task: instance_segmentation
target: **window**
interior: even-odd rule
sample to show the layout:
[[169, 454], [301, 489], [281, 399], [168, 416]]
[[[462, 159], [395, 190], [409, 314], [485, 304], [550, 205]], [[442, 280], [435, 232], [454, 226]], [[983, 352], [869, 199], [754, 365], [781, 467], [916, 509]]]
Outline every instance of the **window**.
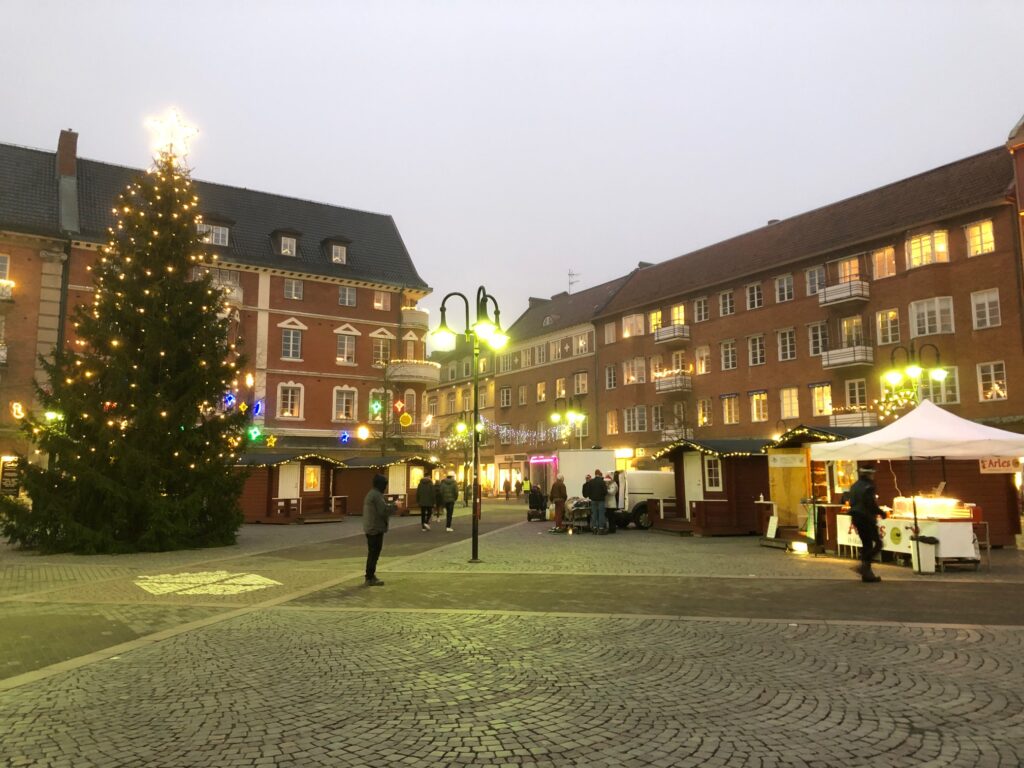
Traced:
[[733, 294], [732, 291], [727, 291], [719, 294], [719, 312], [720, 316], [732, 315], [735, 311]]
[[435, 396], [433, 396], [428, 399], [428, 409], [427, 411], [430, 416], [436, 417], [438, 414], [438, 398]]
[[1007, 385], [1004, 361], [979, 363], [977, 367], [979, 392], [979, 400], [984, 401], [1007, 400]]
[[321, 490], [322, 474], [322, 467], [319, 465], [310, 464], [302, 466], [303, 483], [302, 492], [317, 492]]
[[729, 425], [739, 423], [738, 398], [736, 394], [729, 395], [722, 396], [723, 416], [723, 423]]
[[792, 275], [786, 275], [775, 278], [775, 296], [777, 304], [793, 300], [794, 296], [794, 287]]
[[562, 349], [560, 341], [555, 340], [548, 343], [549, 357], [550, 361], [556, 361], [562, 359]]
[[831, 415], [832, 409], [831, 384], [815, 384], [810, 386], [812, 395], [812, 415], [817, 416]]
[[864, 344], [863, 324], [861, 316], [850, 316], [840, 319], [840, 327], [843, 347], [860, 346]]
[[710, 347], [706, 345], [695, 348], [695, 372], [699, 375], [710, 373]]
[[685, 305], [683, 304], [672, 305], [671, 312], [671, 321], [672, 325], [685, 325]]
[[589, 352], [589, 333], [575, 334], [573, 343], [574, 347], [574, 354], [579, 355], [585, 354]]
[[952, 298], [947, 296], [912, 302], [910, 306], [911, 328], [911, 337], [939, 334], [954, 333], [954, 328]]
[[498, 429], [499, 435], [499, 441], [501, 445], [507, 445], [511, 444], [513, 436], [513, 432], [511, 424], [501, 424]]
[[705, 398], [697, 400], [697, 426], [699, 427], [712, 425], [712, 400]]
[[283, 384], [278, 386], [278, 412], [277, 416], [280, 418], [301, 418], [302, 414], [302, 387], [298, 385], [285, 385]]
[[750, 393], [750, 409], [752, 422], [764, 422], [768, 420], [767, 392], [761, 391], [759, 392]]
[[295, 237], [285, 236], [280, 237], [280, 255], [291, 256], [297, 256], [297, 243]]
[[759, 308], [763, 306], [763, 293], [761, 283], [751, 284], [746, 286], [746, 306], [748, 310]]
[[827, 325], [824, 323], [817, 323], [808, 325], [809, 343], [809, 354], [812, 356], [820, 356], [823, 352], [828, 350], [829, 342]]
[[653, 355], [650, 359], [651, 380], [654, 381], [658, 379], [664, 370], [663, 359], [661, 355]]
[[685, 356], [685, 352], [681, 350], [672, 351], [671, 360], [671, 370], [675, 373], [679, 373], [686, 372]]
[[391, 293], [384, 291], [374, 291], [373, 308], [377, 310], [389, 311], [391, 307]]
[[796, 338], [795, 329], [791, 328], [778, 331], [777, 335], [778, 357], [780, 361], [792, 360], [796, 358]]
[[566, 377], [559, 377], [555, 379], [555, 398], [566, 398]]
[[616, 378], [617, 374], [617, 366], [614, 364], [610, 364], [605, 366], [605, 376], [606, 390], [616, 389], [617, 384]]
[[960, 402], [959, 395], [958, 368], [954, 367], [942, 367], [946, 374], [945, 380], [939, 381], [934, 380], [927, 376], [923, 376], [920, 386], [920, 397], [929, 399], [936, 404], [954, 404]]
[[823, 289], [825, 284], [825, 270], [823, 266], [818, 266], [805, 270], [806, 292], [808, 296], [816, 295], [819, 291]]
[[604, 344], [611, 344], [615, 342], [615, 322], [609, 322], [604, 325]]
[[703, 322], [709, 320], [709, 311], [708, 300], [705, 296], [694, 300], [694, 322]]
[[405, 359], [410, 360], [417, 359], [416, 352], [416, 342], [412, 340], [407, 340], [405, 346]]
[[973, 313], [974, 329], [982, 329], [994, 327], [1001, 325], [1001, 315], [998, 289], [989, 289], [984, 291], [975, 292], [971, 294]]
[[518, 386], [518, 405], [523, 406], [527, 404], [527, 386], [524, 384]]
[[471, 359], [463, 360], [462, 367], [462, 376], [467, 377], [471, 376], [472, 372], [472, 363]]
[[373, 346], [372, 365], [383, 365], [389, 362], [391, 358], [390, 339], [384, 338], [373, 338]]
[[334, 411], [333, 420], [338, 421], [354, 421], [356, 417], [356, 389], [341, 387], [336, 387], [334, 390]]
[[899, 316], [898, 309], [891, 308], [876, 312], [876, 336], [879, 345], [894, 344], [900, 342]]
[[456, 395], [454, 391], [446, 393], [446, 413], [451, 414], [456, 413]]
[[647, 432], [646, 405], [637, 405], [630, 408], [624, 409], [624, 430], [626, 433]]
[[449, 361], [447, 368], [447, 380], [451, 381], [457, 378], [458, 369], [458, 365], [456, 361]]
[[303, 284], [302, 280], [286, 278], [284, 280], [284, 299], [302, 300], [303, 296]]
[[631, 359], [623, 362], [623, 381], [625, 385], [646, 383], [645, 359], [642, 357], [635, 357]]
[[331, 249], [331, 257], [332, 263], [339, 264], [347, 264], [347, 246], [339, 244], [332, 244]]
[[991, 220], [986, 220], [965, 226], [965, 232], [967, 243], [968, 258], [983, 254], [992, 252], [995, 248], [994, 243], [993, 226]]
[[336, 362], [339, 364], [355, 364], [356, 336], [348, 334], [337, 334]]
[[488, 397], [488, 392], [486, 388], [482, 388], [478, 390], [479, 406], [480, 409], [484, 409], [487, 407]]
[[579, 372], [574, 374], [574, 395], [588, 394], [588, 377], [586, 372]]
[[511, 407], [512, 403], [512, 392], [511, 387], [502, 387], [499, 391], [499, 403], [500, 407], [505, 408]]
[[931, 233], [914, 236], [906, 241], [906, 255], [907, 269], [919, 267], [930, 264], [949, 261], [947, 234], [943, 229]]
[[703, 457], [705, 491], [723, 491], [721, 459], [717, 456], [705, 455]]
[[736, 344], [734, 340], [722, 341], [720, 346], [721, 356], [721, 370], [734, 370], [737, 366], [737, 357]]
[[622, 334], [623, 338], [635, 336], [639, 336], [644, 334], [644, 318], [642, 314], [633, 314], [622, 317]]
[[787, 387], [780, 390], [780, 411], [782, 419], [792, 419], [799, 418], [799, 389], [796, 387]]
[[197, 227], [197, 232], [200, 237], [200, 240], [204, 243], [221, 246], [225, 246], [229, 245], [229, 227], [209, 224], [199, 224]]
[[652, 334], [662, 327], [662, 311], [659, 309], [651, 311], [648, 315], [649, 330]]
[[873, 276], [875, 280], [893, 276], [896, 270], [895, 265], [895, 249], [891, 246], [872, 251], [871, 255], [873, 270]]
[[841, 284], [860, 280], [860, 260], [859, 256], [854, 256], [837, 261], [836, 266], [838, 282]]
[[534, 356], [537, 365], [543, 364], [547, 362], [547, 347], [543, 343], [534, 347]]
[[765, 339], [763, 334], [759, 335], [748, 337], [748, 358], [750, 366], [764, 365], [766, 361]]
[[617, 435], [619, 432], [618, 412], [615, 410], [611, 410], [606, 413], [606, 433], [609, 435]]
[[302, 331], [295, 329], [283, 329], [282, 334], [282, 347], [281, 358], [291, 360], [302, 360]]
[[536, 402], [541, 403], [546, 402], [546, 381], [539, 381], [536, 385]]
[[338, 303], [342, 306], [356, 306], [356, 288], [349, 286], [340, 286]]
[[652, 431], [662, 431], [664, 428], [663, 413], [663, 406], [659, 405], [654, 405], [651, 410], [651, 427]]
[[860, 410], [866, 408], [867, 404], [866, 383], [866, 379], [853, 379], [845, 381], [846, 404], [847, 408]]

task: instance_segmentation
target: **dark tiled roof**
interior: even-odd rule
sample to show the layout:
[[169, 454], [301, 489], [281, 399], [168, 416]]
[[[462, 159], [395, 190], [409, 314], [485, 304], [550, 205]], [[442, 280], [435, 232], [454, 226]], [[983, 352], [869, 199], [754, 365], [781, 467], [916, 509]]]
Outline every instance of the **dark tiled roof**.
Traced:
[[0, 144], [0, 228], [14, 230], [28, 234], [49, 235], [59, 236], [58, 207], [58, 181], [56, 173], [54, 153], [10, 145]]
[[[548, 299], [530, 299], [531, 305], [507, 330], [512, 343], [591, 321], [615, 295], [618, 290], [629, 280], [630, 274], [573, 294], [565, 293], [558, 294]], [[550, 317], [551, 321], [545, 326], [545, 319]]]
[[[213, 224], [218, 218], [230, 224], [229, 247], [216, 249], [225, 262], [306, 272], [314, 274], [396, 286], [429, 290], [424, 280], [419, 276], [392, 217], [198, 180], [194, 183], [201, 210]], [[54, 153], [0, 144], [0, 227], [35, 233], [58, 234], [57, 189]], [[112, 208], [117, 195], [143, 171], [84, 159], [77, 160], [81, 239], [106, 242], [108, 227], [113, 224]], [[282, 256], [273, 252], [271, 233], [284, 230], [300, 232], [297, 257]], [[322, 246], [324, 240], [347, 242], [347, 265], [332, 264], [329, 250]]]
[[692, 293], [734, 281], [738, 278], [843, 249], [859, 247], [865, 242], [1002, 200], [1006, 197], [1013, 179], [1012, 158], [1004, 146], [982, 153], [818, 209], [798, 215], [635, 272], [632, 278], [605, 307], [604, 314], [612, 314], [649, 304], [652, 298]]
[[764, 456], [763, 449], [772, 443], [767, 440], [756, 438], [724, 438], [720, 439], [680, 440], [675, 442], [656, 453], [654, 458], [666, 458], [679, 451], [697, 450], [702, 452], [720, 456]]

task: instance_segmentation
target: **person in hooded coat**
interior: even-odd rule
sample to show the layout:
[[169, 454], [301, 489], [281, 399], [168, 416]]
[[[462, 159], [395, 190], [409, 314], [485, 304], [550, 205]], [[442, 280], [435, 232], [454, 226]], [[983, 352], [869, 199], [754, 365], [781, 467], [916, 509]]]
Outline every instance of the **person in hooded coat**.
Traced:
[[368, 549], [365, 573], [365, 586], [383, 586], [384, 582], [376, 577], [376, 568], [382, 549], [384, 534], [388, 531], [390, 517], [395, 511], [395, 505], [387, 500], [384, 494], [388, 485], [388, 478], [380, 473], [373, 477], [372, 487], [364, 499], [362, 521]]

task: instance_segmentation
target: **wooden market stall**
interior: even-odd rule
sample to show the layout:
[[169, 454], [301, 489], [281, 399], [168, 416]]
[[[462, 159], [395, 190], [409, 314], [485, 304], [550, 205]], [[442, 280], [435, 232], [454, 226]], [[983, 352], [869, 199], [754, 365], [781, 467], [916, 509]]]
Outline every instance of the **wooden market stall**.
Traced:
[[362, 501], [371, 488], [373, 477], [377, 474], [387, 475], [389, 482], [386, 496], [397, 504], [399, 515], [405, 515], [415, 510], [415, 490], [423, 476], [432, 472], [439, 464], [421, 456], [393, 456], [371, 456], [345, 457], [333, 473], [333, 482], [337, 493], [345, 495], [350, 499], [349, 514], [362, 515]]
[[699, 536], [756, 534], [764, 532], [763, 500], [769, 488], [767, 458], [762, 449], [768, 442], [762, 439], [721, 439], [691, 440], [684, 439], [675, 442], [658, 452], [654, 458], [668, 458], [674, 466], [676, 489], [676, 508], [662, 510], [662, 514], [651, 516], [654, 528], [692, 533]]
[[334, 469], [344, 465], [339, 461], [320, 454], [285, 452], [252, 452], [241, 455], [237, 471], [247, 473], [240, 500], [245, 522], [283, 524], [306, 522], [324, 522], [344, 519], [347, 509], [347, 497], [336, 494], [334, 486]]

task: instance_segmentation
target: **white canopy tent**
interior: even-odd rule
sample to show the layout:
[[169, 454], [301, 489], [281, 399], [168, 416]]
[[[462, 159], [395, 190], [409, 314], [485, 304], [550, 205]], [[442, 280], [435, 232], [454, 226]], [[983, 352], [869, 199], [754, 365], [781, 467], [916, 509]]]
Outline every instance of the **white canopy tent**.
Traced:
[[959, 459], [979, 459], [987, 457], [1024, 457], [1024, 435], [986, 426], [959, 417], [935, 405], [928, 400], [923, 400], [915, 409], [887, 426], [859, 437], [830, 443], [815, 443], [810, 446], [812, 460], [872, 460], [941, 457]]

